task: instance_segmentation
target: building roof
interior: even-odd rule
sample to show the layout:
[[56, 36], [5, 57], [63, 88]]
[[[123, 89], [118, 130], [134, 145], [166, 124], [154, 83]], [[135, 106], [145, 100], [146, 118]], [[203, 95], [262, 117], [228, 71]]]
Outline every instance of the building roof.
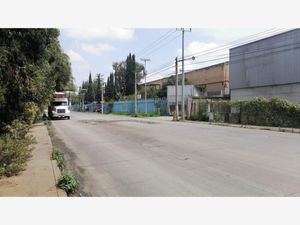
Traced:
[[[186, 74], [191, 73], [202, 70], [207, 70], [211, 68], [219, 66], [223, 64], [229, 64], [229, 61], [224, 61], [226, 62], [223, 62], [215, 64], [205, 67], [193, 70], [186, 72], [184, 73]], [[175, 76], [175, 74], [171, 74], [173, 75], [169, 75], [169, 76], [154, 80], [150, 81], [147, 81], [147, 83], [150, 83], [166, 79], [170, 77]], [[182, 76], [182, 73], [178, 73], [178, 76]], [[140, 84], [145, 84], [141, 82]]]

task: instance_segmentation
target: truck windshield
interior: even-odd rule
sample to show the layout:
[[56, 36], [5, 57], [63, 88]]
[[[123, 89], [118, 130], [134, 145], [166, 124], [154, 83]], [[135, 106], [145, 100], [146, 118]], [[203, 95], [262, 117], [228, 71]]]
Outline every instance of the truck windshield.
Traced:
[[53, 106], [68, 106], [68, 103], [66, 102], [52, 102]]

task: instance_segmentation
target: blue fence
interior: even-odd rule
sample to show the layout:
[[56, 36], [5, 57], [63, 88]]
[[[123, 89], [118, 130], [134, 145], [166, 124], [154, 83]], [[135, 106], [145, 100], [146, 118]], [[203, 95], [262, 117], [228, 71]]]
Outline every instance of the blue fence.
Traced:
[[[104, 103], [104, 113], [115, 112], [124, 112], [131, 113], [135, 111], [135, 101], [133, 100], [128, 100], [126, 101], [118, 101], [111, 103]], [[167, 103], [167, 99], [149, 99], [146, 101], [147, 105], [147, 112], [149, 113], [153, 113], [160, 112], [161, 115], [169, 115], [168, 105]], [[91, 103], [85, 105], [85, 111], [93, 112], [100, 111], [101, 111], [101, 104], [97, 103]], [[145, 100], [138, 100], [137, 103], [137, 111], [140, 112], [145, 112]], [[77, 104], [76, 105], [72, 105], [72, 109], [76, 111], [82, 111], [82, 109], [81, 105]]]

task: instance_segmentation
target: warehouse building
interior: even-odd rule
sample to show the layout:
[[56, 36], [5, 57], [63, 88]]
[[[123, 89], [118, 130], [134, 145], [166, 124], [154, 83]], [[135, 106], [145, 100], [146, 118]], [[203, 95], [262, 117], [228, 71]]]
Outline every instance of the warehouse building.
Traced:
[[[200, 98], [229, 98], [229, 66], [228, 62], [225, 62], [213, 65], [207, 67], [186, 72], [185, 77], [190, 85], [194, 85], [198, 90]], [[148, 82], [147, 85], [149, 87], [154, 87], [157, 89], [161, 88], [164, 83], [166, 83], [169, 77], [153, 81]], [[179, 80], [182, 76], [182, 74], [179, 74]], [[181, 98], [181, 92], [179, 98]]]
[[231, 98], [233, 100], [239, 100], [262, 96], [268, 98], [277, 96], [296, 102], [300, 103], [300, 29], [295, 29], [237, 47], [230, 49], [230, 57], [229, 66], [230, 76]]

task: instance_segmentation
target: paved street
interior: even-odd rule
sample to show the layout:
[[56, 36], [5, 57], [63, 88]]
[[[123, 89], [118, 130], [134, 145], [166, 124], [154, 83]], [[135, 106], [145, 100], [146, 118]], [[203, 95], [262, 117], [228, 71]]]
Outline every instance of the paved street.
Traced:
[[71, 120], [54, 120], [53, 123], [59, 143], [65, 147], [67, 156], [80, 181], [83, 193], [90, 196], [300, 196], [300, 135], [289, 133], [239, 128], [217, 126], [186, 122], [185, 123], [168, 121], [160, 118], [154, 118], [148, 119], [90, 113], [72, 112]]

